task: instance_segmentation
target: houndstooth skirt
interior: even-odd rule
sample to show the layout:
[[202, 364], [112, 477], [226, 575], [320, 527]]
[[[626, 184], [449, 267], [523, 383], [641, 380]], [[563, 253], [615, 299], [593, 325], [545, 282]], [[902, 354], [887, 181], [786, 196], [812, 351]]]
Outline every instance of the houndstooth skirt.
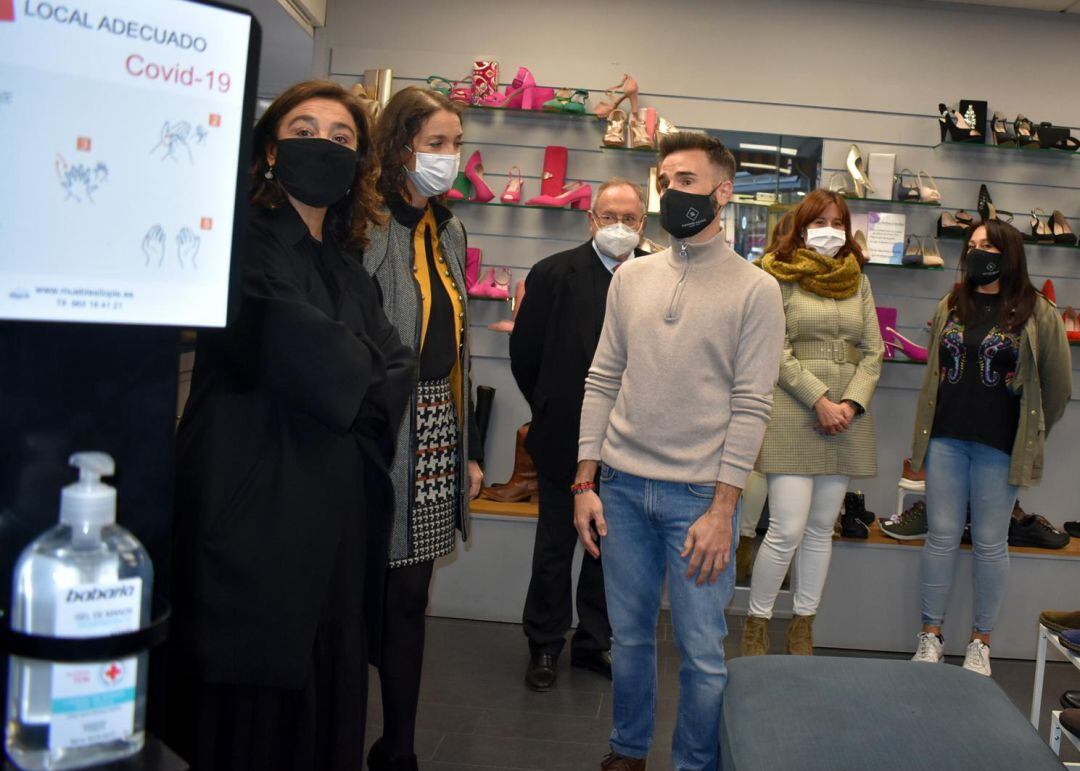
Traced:
[[416, 423], [416, 470], [413, 505], [409, 525], [410, 557], [390, 562], [390, 568], [408, 566], [432, 560], [454, 551], [459, 494], [458, 419], [449, 378], [435, 381], [421, 381], [417, 388]]

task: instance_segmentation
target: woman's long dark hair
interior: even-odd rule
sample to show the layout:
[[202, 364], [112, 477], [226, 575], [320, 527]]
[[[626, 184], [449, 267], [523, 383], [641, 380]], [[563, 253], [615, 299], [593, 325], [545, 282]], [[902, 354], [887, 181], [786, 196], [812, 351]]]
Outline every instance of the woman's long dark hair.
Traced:
[[1022, 236], [1018, 230], [1009, 224], [996, 219], [975, 222], [968, 230], [959, 262], [960, 280], [948, 296], [948, 306], [962, 324], [978, 317], [975, 286], [966, 279], [966, 259], [972, 236], [978, 228], [985, 227], [988, 241], [1002, 253], [1002, 271], [1000, 279], [1001, 315], [998, 326], [1007, 331], [1018, 331], [1033, 314], [1038, 298], [1038, 293], [1030, 281]]
[[338, 102], [347, 109], [356, 124], [359, 162], [349, 193], [328, 208], [326, 226], [338, 245], [348, 250], [363, 249], [367, 244], [367, 228], [370, 223], [383, 224], [382, 200], [376, 188], [380, 168], [373, 148], [371, 119], [357, 98], [332, 81], [306, 81], [294, 85], [278, 96], [258, 121], [254, 130], [254, 155], [251, 175], [251, 202], [271, 210], [285, 204], [288, 199], [278, 179], [265, 177], [270, 165], [265, 154], [276, 144], [279, 124], [288, 113], [301, 104], [312, 99], [326, 99]]

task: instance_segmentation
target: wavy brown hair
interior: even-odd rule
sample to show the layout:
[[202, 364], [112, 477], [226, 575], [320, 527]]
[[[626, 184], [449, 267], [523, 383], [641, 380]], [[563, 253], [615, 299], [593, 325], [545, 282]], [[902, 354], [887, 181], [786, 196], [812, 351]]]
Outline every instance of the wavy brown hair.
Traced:
[[1023, 238], [1020, 232], [1010, 224], [996, 219], [991, 219], [974, 223], [967, 231], [958, 269], [962, 275], [961, 280], [948, 295], [948, 306], [962, 324], [979, 317], [976, 302], [976, 288], [966, 278], [966, 260], [973, 234], [980, 227], [985, 227], [988, 241], [1000, 251], [1003, 259], [1000, 279], [1001, 317], [998, 322], [1000, 327], [1008, 331], [1018, 331], [1033, 314], [1039, 296], [1030, 279], [1027, 267]]
[[412, 85], [394, 94], [379, 115], [375, 131], [374, 143], [381, 170], [377, 186], [384, 198], [404, 195], [407, 189], [406, 182], [407, 176], [403, 161], [405, 149], [419, 133], [425, 121], [437, 112], [448, 111], [461, 118], [463, 108], [439, 92]]
[[251, 176], [251, 202], [272, 210], [288, 202], [284, 189], [276, 178], [267, 179], [266, 173], [270, 168], [266, 153], [276, 145], [280, 123], [287, 114], [304, 102], [314, 99], [326, 99], [340, 103], [348, 110], [357, 127], [357, 152], [360, 160], [348, 195], [328, 207], [326, 225], [332, 238], [345, 250], [361, 250], [368, 244], [367, 231], [370, 223], [382, 224], [385, 220], [382, 210], [382, 200], [377, 190], [379, 171], [378, 161], [373, 148], [371, 119], [359, 100], [339, 85], [330, 81], [313, 80], [295, 84], [278, 96], [258, 121], [254, 130], [254, 153]]
[[866, 264], [867, 258], [853, 238], [850, 211], [843, 196], [838, 193], [822, 189], [818, 189], [809, 193], [793, 211], [790, 229], [787, 233], [778, 239], [774, 254], [783, 261], [790, 261], [797, 250], [807, 248], [804, 235], [808, 225], [832, 204], [837, 206], [843, 219], [846, 241], [838, 255], [853, 254], [861, 266]]

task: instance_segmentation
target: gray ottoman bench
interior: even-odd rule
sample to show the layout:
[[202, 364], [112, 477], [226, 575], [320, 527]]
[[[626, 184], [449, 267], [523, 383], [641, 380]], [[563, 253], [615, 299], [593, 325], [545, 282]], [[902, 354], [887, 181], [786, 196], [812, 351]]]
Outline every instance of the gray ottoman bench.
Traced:
[[1002, 690], [992, 680], [951, 665], [875, 659], [783, 656], [766, 656], [731, 660], [721, 728], [722, 771], [871, 771], [875, 770], [940, 771], [947, 769], [990, 771], [1059, 771], [1064, 767]]

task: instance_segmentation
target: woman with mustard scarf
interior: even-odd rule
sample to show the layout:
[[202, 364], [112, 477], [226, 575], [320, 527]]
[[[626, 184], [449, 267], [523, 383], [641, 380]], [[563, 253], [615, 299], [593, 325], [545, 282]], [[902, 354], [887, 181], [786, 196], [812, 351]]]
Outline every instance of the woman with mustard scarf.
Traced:
[[852, 237], [850, 212], [842, 196], [820, 189], [809, 194], [793, 212], [792, 229], [760, 263], [762, 268], [777, 279], [782, 290], [786, 320], [785, 349], [774, 397], [773, 411], [756, 467], [768, 476], [770, 524], [753, 566], [749, 606], [742, 637], [742, 655], [762, 655], [768, 652], [767, 627], [779, 589], [794, 557], [795, 563], [794, 615], [787, 633], [787, 653], [812, 655], [812, 625], [825, 583], [831, 553], [833, 527], [851, 478], [876, 475], [876, 445], [870, 402], [879, 380], [884, 350], [869, 281], [861, 271], [865, 259]]

